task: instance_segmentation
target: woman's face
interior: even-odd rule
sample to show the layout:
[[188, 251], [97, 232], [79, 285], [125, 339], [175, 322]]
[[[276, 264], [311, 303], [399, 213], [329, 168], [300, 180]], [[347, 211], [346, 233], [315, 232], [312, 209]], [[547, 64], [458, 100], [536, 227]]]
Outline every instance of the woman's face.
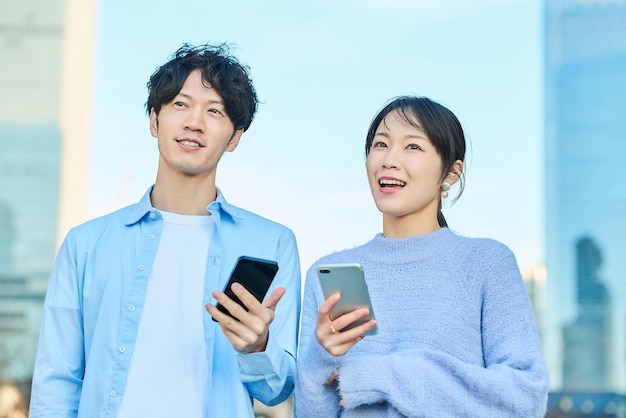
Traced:
[[442, 159], [424, 131], [408, 123], [396, 110], [386, 116], [378, 127], [372, 142], [372, 146], [366, 162], [366, 168], [370, 189], [377, 207], [384, 214], [384, 227], [390, 226], [395, 222], [400, 222], [404, 225], [408, 222], [414, 225], [421, 225], [430, 230], [438, 230], [437, 215], [441, 193], [442, 173]]

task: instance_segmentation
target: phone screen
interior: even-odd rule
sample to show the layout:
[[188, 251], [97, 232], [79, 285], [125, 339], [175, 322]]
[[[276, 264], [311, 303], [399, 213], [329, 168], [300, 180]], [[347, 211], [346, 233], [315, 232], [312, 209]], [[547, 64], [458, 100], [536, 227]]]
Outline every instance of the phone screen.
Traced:
[[[231, 285], [236, 282], [242, 284], [260, 303], [263, 300], [278, 270], [278, 264], [274, 261], [267, 260], [246, 256], [239, 257], [228, 282], [223, 291], [226, 295], [245, 309], [248, 310], [241, 300], [232, 292]], [[219, 304], [216, 306], [220, 311], [230, 316], [232, 316], [228, 310]]]

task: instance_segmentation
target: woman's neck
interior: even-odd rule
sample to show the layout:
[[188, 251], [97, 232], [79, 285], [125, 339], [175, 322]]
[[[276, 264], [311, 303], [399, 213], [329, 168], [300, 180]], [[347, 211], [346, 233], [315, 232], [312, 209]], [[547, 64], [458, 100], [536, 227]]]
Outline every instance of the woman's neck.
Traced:
[[389, 238], [405, 238], [411, 236], [423, 235], [435, 232], [440, 229], [440, 226], [436, 217], [437, 216], [426, 216], [426, 214], [414, 214], [407, 216], [399, 217], [391, 216], [383, 214], [383, 236]]

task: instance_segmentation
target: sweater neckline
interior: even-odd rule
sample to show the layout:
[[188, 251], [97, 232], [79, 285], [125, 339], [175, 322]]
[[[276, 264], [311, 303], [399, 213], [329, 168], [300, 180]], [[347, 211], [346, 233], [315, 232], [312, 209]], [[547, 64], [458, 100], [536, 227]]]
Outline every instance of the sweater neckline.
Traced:
[[420, 259], [428, 258], [443, 253], [452, 244], [451, 239], [456, 235], [446, 227], [443, 227], [438, 230], [428, 234], [411, 236], [402, 238], [394, 238], [384, 237], [382, 233], [378, 233], [370, 243], [372, 249], [377, 256], [394, 262], [403, 261], [406, 257], [406, 261], [413, 261]]

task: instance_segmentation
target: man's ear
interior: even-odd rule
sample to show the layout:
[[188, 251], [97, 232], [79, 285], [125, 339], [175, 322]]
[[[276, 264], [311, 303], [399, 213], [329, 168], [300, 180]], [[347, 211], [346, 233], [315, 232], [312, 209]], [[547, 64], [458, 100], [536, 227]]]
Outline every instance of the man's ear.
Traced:
[[158, 138], [158, 118], [154, 108], [151, 108], [150, 113], [150, 130], [151, 134], [154, 138]]
[[460, 178], [463, 173], [464, 165], [462, 161], [460, 160], [456, 160], [453, 164], [453, 165], [450, 171], [445, 178], [443, 182], [449, 183], [451, 185], [455, 184]]
[[243, 133], [243, 129], [240, 129], [235, 131], [228, 144], [225, 150], [225, 151], [230, 152], [234, 151], [236, 148]]

